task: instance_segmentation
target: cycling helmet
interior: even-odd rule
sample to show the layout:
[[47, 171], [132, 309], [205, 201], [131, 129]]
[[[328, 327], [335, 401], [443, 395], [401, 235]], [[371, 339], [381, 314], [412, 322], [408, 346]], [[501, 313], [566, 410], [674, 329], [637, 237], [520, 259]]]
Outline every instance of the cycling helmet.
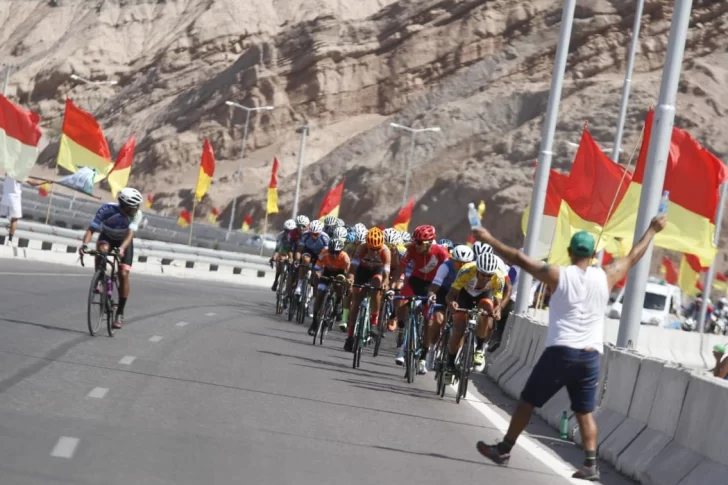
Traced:
[[455, 246], [452, 240], [445, 238], [438, 240], [438, 245], [445, 247], [449, 252], [452, 251], [452, 250]]
[[335, 227], [332, 232], [333, 232], [332, 237], [336, 239], [346, 239], [348, 235], [346, 230], [342, 227]]
[[483, 252], [477, 257], [476, 264], [478, 272], [483, 273], [487, 275], [491, 275], [495, 273], [497, 269], [498, 265], [496, 258], [492, 253], [487, 252]]
[[382, 230], [376, 227], [368, 231], [366, 238], [366, 242], [367, 246], [371, 249], [379, 249], [383, 247], [384, 241], [384, 234]]
[[464, 263], [470, 262], [474, 259], [474, 254], [472, 249], [466, 245], [459, 245], [454, 247], [451, 253], [451, 256], [454, 261]]
[[299, 227], [304, 227], [308, 226], [310, 222], [308, 217], [304, 215], [300, 215], [295, 218], [295, 224]]
[[472, 248], [476, 258], [478, 258], [481, 254], [486, 253], [493, 253], [493, 249], [491, 245], [478, 241], [476, 241], [473, 246], [473, 248]]
[[333, 238], [335, 239], [331, 239], [329, 243], [328, 248], [330, 252], [336, 254], [343, 250], [345, 244], [343, 239]]
[[365, 225], [361, 223], [358, 223], [354, 225], [354, 229], [358, 232], [360, 228], [361, 229], [365, 231], [367, 230], [366, 226]]
[[368, 232], [366, 228], [361, 227], [357, 227], [355, 232], [356, 238], [354, 239], [358, 242], [364, 242], [366, 238]]
[[319, 234], [323, 231], [324, 227], [324, 225], [321, 221], [317, 220], [315, 220], [310, 222], [309, 227], [309, 232], [315, 234]]
[[351, 231], [347, 233], [346, 240], [347, 243], [353, 243], [357, 240], [356, 237], [356, 232], [352, 231]]
[[296, 223], [293, 219], [289, 219], [285, 221], [284, 226], [284, 230], [290, 231], [295, 229], [296, 227]]
[[133, 188], [129, 187], [124, 187], [119, 193], [117, 197], [119, 204], [124, 207], [138, 208], [142, 202], [142, 197], [141, 193], [137, 190]]
[[324, 226], [334, 226], [337, 224], [337, 220], [338, 220], [335, 216], [329, 215], [324, 218], [323, 222]]
[[404, 244], [408, 244], [412, 242], [412, 236], [409, 232], [405, 231], [401, 233], [401, 237], [402, 241]]
[[396, 229], [392, 228], [388, 228], [383, 231], [384, 238], [385, 244], [397, 245], [401, 243], [401, 234]]
[[335, 225], [338, 227], [346, 227], [345, 221], [337, 217]]
[[436, 239], [436, 232], [434, 227], [430, 225], [421, 225], [416, 228], [413, 235], [413, 239], [417, 242], [432, 241]]

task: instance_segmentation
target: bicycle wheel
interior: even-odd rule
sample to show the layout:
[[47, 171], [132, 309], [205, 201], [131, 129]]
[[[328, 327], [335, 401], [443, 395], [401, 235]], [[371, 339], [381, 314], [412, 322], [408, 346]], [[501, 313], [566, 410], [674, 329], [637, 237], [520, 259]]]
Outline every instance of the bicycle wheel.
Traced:
[[451, 328], [447, 327], [444, 332], [441, 341], [441, 345], [439, 349], [439, 353], [436, 357], [437, 394], [442, 398], [445, 394], [446, 384], [444, 378], [445, 371], [447, 367], [449, 341], [451, 332]]
[[319, 322], [320, 345], [323, 345], [324, 340], [330, 329], [333, 324], [333, 320], [335, 319], [335, 296], [333, 293], [329, 293], [323, 307], [324, 309]]
[[314, 319], [314, 323], [316, 323], [315, 331], [313, 337], [313, 344], [315, 347], [317, 339], [319, 339], [319, 335], [322, 329], [325, 325], [324, 320], [325, 309], [329, 299], [329, 294], [328, 289], [323, 299], [322, 305], [319, 310], [319, 314]]
[[466, 336], [463, 344], [460, 362], [458, 367], [459, 371], [459, 377], [458, 390], [456, 396], [456, 403], [460, 402], [461, 398], [465, 397], [467, 390], [467, 383], [472, 363], [473, 352], [472, 347], [472, 330], [466, 330]]
[[294, 314], [295, 316], [297, 312], [298, 296], [288, 294], [288, 320], [289, 322], [293, 321]]
[[[88, 329], [91, 336], [95, 336], [99, 330], [102, 320], [105, 316], [105, 299], [106, 295], [102, 286], [103, 278], [104, 274], [100, 271], [96, 271], [93, 276], [91, 281], [91, 285], [89, 290], [87, 312], [87, 319]], [[102, 290], [98, 293], [94, 293], [97, 286]]]
[[383, 296], [380, 306], [377, 325], [378, 332], [375, 340], [375, 344], [373, 352], [373, 358], [378, 356], [381, 343], [383, 337], [386, 330], [387, 321], [389, 316], [387, 311], [388, 309], [387, 301]]
[[[411, 338], [408, 339], [408, 366], [410, 370], [408, 382], [412, 384], [415, 380], [417, 371], [416, 367], [417, 361], [417, 350], [419, 347], [419, 340], [416, 326], [413, 326], [411, 330], [412, 334]], [[415, 325], [418, 323], [415, 319], [410, 325]]]
[[352, 352], [353, 353], [352, 368], [355, 369], [357, 368], [357, 355], [360, 349], [361, 345], [361, 331], [362, 325], [361, 323], [362, 319], [361, 317], [362, 311], [360, 307], [359, 313], [355, 322], [354, 336]]
[[113, 325], [115, 314], [119, 299], [119, 293], [116, 278], [116, 274], [112, 277], [107, 275], [106, 283], [106, 287], [102, 290], [107, 292], [110, 288], [110, 294], [107, 293], [106, 301], [107, 321], [107, 329], [109, 337], [113, 337], [115, 332]]
[[359, 338], [360, 344], [355, 355], [356, 367], [360, 367], [361, 356], [363, 347], [367, 345], [370, 334], [370, 315], [369, 308], [370, 300], [367, 296], [362, 302], [362, 306], [359, 313], [361, 317], [360, 322], [360, 336]]
[[279, 279], [279, 285], [276, 292], [276, 314], [279, 315], [283, 313], [284, 292], [287, 287], [287, 268], [284, 268]]

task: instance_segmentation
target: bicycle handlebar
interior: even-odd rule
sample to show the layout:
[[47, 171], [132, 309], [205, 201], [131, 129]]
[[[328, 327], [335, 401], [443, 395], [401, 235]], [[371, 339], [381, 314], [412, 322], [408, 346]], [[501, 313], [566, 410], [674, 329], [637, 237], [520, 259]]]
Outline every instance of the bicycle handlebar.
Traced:
[[97, 256], [113, 256], [114, 258], [118, 258], [119, 252], [118, 248], [112, 248], [108, 251], [104, 252], [105, 251], [92, 250], [84, 251], [84, 253], [79, 255], [79, 260], [82, 267], [85, 267], [84, 260], [84, 255]]

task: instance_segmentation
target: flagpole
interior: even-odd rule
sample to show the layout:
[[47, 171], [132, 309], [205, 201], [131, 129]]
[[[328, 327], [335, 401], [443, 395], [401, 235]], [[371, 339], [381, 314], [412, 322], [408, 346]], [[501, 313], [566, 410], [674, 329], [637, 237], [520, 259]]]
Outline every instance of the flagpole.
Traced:
[[260, 255], [262, 256], [264, 244], [265, 239], [264, 239], [267, 232], [268, 215], [268, 211], [266, 211], [266, 214], [264, 220], [263, 232], [261, 236], [261, 243], [259, 256]]
[[196, 199], [193, 199], [193, 204], [192, 211], [190, 215], [190, 230], [189, 235], [188, 246], [192, 246], [191, 245], [193, 230], [194, 217], [196, 206]]
[[[701, 305], [698, 323], [698, 331], [701, 335], [700, 342], [700, 349], [702, 354], [704, 343], [704, 326], [706, 318], [708, 305], [706, 304], [711, 292], [716, 269], [716, 258], [714, 258], [707, 272], [703, 298], [703, 304]], [[722, 221], [725, 207], [725, 202], [728, 189], [728, 181], [721, 186], [721, 197], [717, 209], [715, 219], [715, 226], [714, 243], [717, 248], [719, 243], [722, 225]]]

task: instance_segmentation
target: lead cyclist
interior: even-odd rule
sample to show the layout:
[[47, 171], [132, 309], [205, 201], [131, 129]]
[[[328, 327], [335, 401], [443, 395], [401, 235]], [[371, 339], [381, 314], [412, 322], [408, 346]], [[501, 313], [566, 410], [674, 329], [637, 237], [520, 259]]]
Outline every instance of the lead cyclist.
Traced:
[[[119, 282], [119, 302], [112, 327], [119, 330], [123, 324], [125, 307], [130, 292], [129, 275], [133, 260], [133, 238], [142, 219], [142, 212], [138, 210], [142, 202], [142, 194], [134, 188], [126, 187], [120, 191], [117, 197], [118, 203], [105, 203], [98, 210], [85, 233], [79, 253], [83, 255], [88, 249], [88, 244], [91, 240], [94, 232], [99, 231], [99, 236], [96, 243], [96, 251], [107, 253], [112, 248], [118, 249], [121, 261], [118, 274]], [[97, 256], [95, 265], [97, 270], [104, 263], [102, 257]], [[96, 288], [95, 292], [100, 292], [101, 288]]]

